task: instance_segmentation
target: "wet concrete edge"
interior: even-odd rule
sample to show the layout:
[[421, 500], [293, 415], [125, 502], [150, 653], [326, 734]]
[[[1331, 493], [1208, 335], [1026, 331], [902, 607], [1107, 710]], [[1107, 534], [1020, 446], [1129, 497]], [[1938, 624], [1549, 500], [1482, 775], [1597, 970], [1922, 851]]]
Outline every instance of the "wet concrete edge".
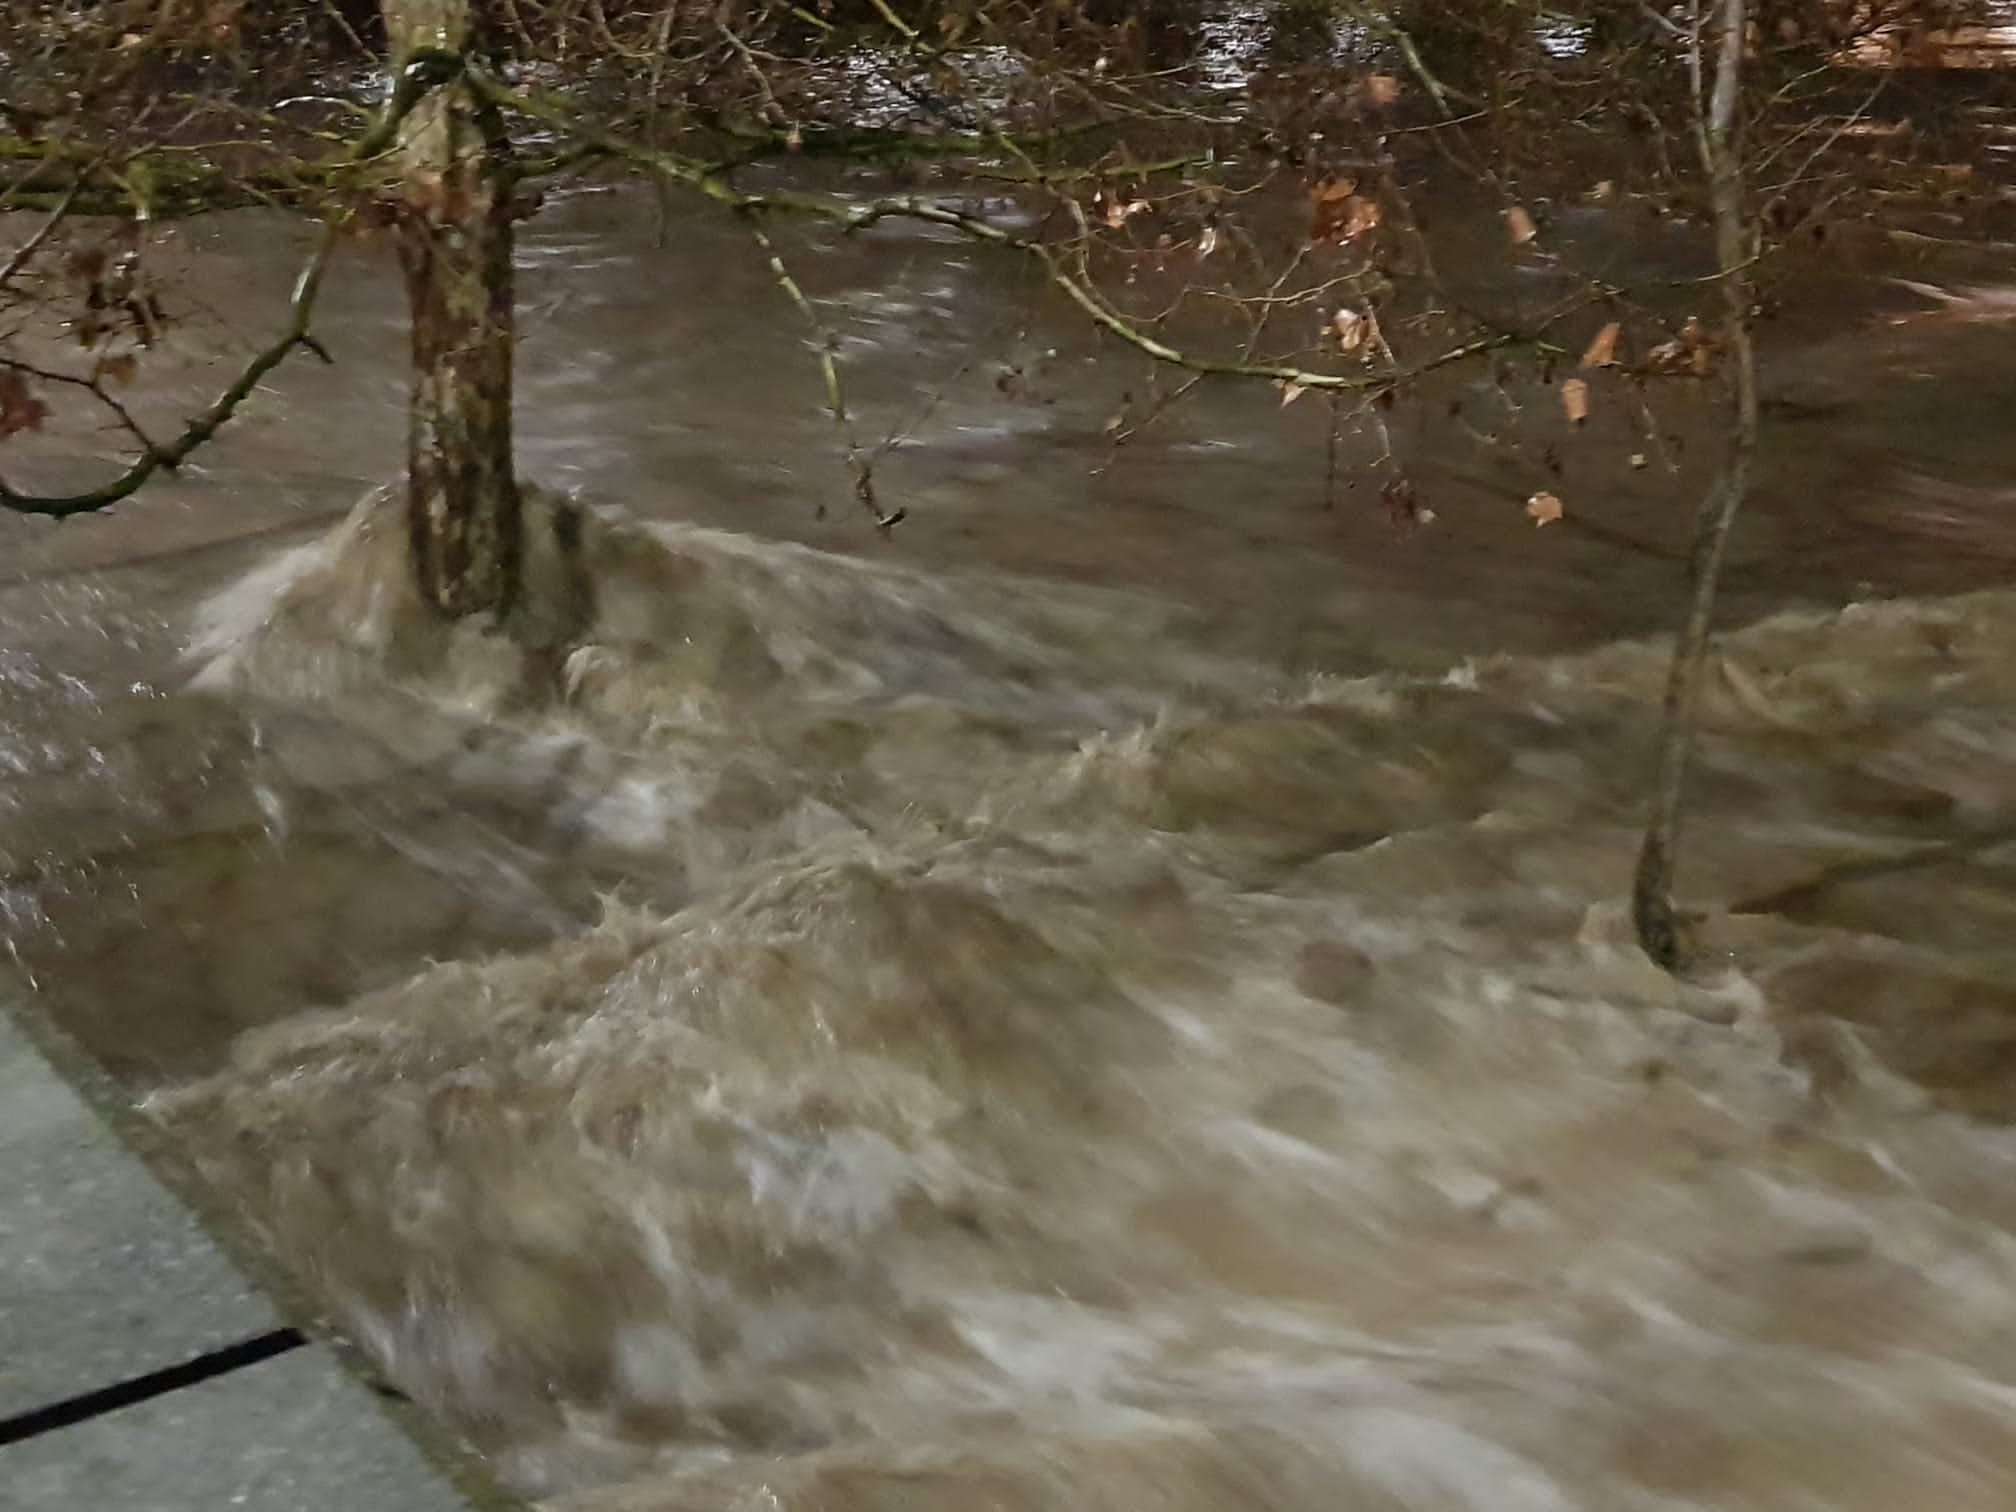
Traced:
[[481, 1458], [416, 1404], [400, 1396], [365, 1353], [340, 1332], [306, 1292], [245, 1228], [228, 1206], [118, 1083], [17, 984], [0, 987], [0, 1006], [35, 1051], [74, 1090], [129, 1155], [140, 1162], [187, 1210], [228, 1262], [275, 1306], [282, 1321], [300, 1330], [310, 1343], [328, 1351], [346, 1374], [364, 1388], [375, 1407], [417, 1448], [422, 1458], [474, 1512], [529, 1512], [531, 1505], [502, 1488]]

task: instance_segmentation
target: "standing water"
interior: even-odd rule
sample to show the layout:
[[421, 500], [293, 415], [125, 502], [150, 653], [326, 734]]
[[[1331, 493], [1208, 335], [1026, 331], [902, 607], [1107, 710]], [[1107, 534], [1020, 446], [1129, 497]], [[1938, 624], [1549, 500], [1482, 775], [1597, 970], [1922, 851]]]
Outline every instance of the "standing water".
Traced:
[[[912, 509], [892, 538], [806, 500], [845, 491], [791, 315], [723, 227], [660, 248], [634, 202], [584, 195], [556, 213], [527, 255], [526, 470], [627, 509], [587, 517], [583, 644], [548, 667], [434, 623], [407, 597], [383, 500], [345, 511], [399, 435], [398, 316], [381, 269], [359, 263], [333, 291], [336, 370], [295, 369], [194, 476], [109, 517], [54, 531], [10, 520], [0, 683], [0, 891], [19, 974], [119, 1073], [402, 1386], [482, 1444], [513, 1483], [570, 1509], [1395, 1509], [1493, 1512], [2005, 1508], [2016, 1494], [2016, 825], [2016, 595], [1988, 589], [2012, 557], [2009, 431], [1969, 413], [2011, 379], [2007, 331], [1882, 311], [1791, 321], [1770, 353], [1770, 462], [1731, 585], [1741, 619], [1716, 664], [1683, 882], [1711, 911], [1704, 970], [1675, 983], [1634, 951], [1618, 905], [1641, 818], [1655, 707], [1693, 477], [1622, 467], [1633, 433], [1598, 416], [1560, 488], [1571, 516], [1543, 533], [1522, 516], [1526, 466], [1455, 423], [1403, 438], [1437, 523], [1399, 534], [1369, 500], [1325, 497], [1318, 417], [1228, 391], [1109, 457], [1115, 377], [988, 263], [925, 238], [875, 237], [820, 262], [862, 393], [929, 444], [892, 450], [883, 489]], [[285, 285], [269, 228], [250, 218], [188, 233], [248, 307]], [[1679, 401], [1674, 435], [1705, 452], [1713, 437]], [[539, 494], [537, 536], [574, 507]]]

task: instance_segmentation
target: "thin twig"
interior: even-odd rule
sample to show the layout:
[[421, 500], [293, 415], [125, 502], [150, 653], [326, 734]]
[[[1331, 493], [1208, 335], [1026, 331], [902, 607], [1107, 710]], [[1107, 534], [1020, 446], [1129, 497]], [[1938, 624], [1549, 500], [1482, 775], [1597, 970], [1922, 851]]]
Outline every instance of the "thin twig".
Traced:
[[885, 0], [870, 0], [870, 4], [877, 13], [891, 28], [895, 30], [908, 42], [914, 43], [918, 41], [921, 35], [918, 29], [902, 19]]
[[213, 437], [268, 374], [299, 346], [321, 351], [308, 329], [315, 301], [348, 216], [339, 216], [329, 221], [320, 244], [303, 271], [290, 302], [288, 322], [278, 338], [260, 351], [207, 408], [188, 421], [177, 437], [163, 446], [148, 448], [120, 477], [87, 492], [64, 495], [39, 495], [21, 492], [0, 480], [0, 504], [18, 513], [64, 518], [103, 509], [132, 495], [159, 471], [176, 469], [190, 454]]
[[144, 453], [157, 450], [156, 445], [124, 404], [106, 388], [101, 374], [82, 375], [49, 369], [18, 359], [0, 356], [0, 368], [46, 383], [83, 389], [110, 411], [118, 423], [135, 441]]
[[851, 204], [817, 194], [790, 190], [744, 191], [712, 166], [678, 154], [641, 145], [580, 121], [570, 109], [539, 94], [515, 90], [472, 67], [471, 86], [497, 105], [564, 132], [613, 158], [636, 163], [733, 211], [782, 213], [823, 222], [853, 234], [891, 220], [909, 220], [956, 230], [972, 240], [1030, 257], [1042, 267], [1049, 281], [1101, 329], [1161, 363], [1209, 375], [1248, 378], [1327, 391], [1378, 391], [1490, 351], [1518, 345], [1547, 347], [1535, 332], [1492, 331], [1400, 371], [1388, 373], [1321, 372], [1294, 365], [1214, 357], [1179, 349], [1140, 328], [1105, 301], [1082, 268], [1074, 269], [1055, 248], [950, 205], [921, 196], [904, 195]]
[[746, 224], [765, 256], [774, 280], [806, 319], [814, 333], [828, 408], [843, 437], [845, 462], [852, 477], [854, 496], [883, 530], [902, 521], [906, 511], [884, 512], [877, 499], [874, 480], [874, 458], [862, 451], [847, 404], [837, 359], [838, 338], [788, 269], [760, 218], [760, 211], [747, 213]]
[[[173, 470], [224, 426], [265, 377], [298, 347], [328, 358], [309, 330], [316, 300], [349, 216], [347, 212], [330, 218], [319, 244], [296, 283], [289, 305], [288, 320], [278, 337], [258, 352], [209, 406], [188, 421], [180, 433], [165, 445], [149, 448], [120, 476], [90, 491], [65, 495], [41, 495], [22, 492], [0, 481], [0, 504], [18, 513], [64, 518], [103, 509], [132, 495], [162, 469]], [[359, 164], [380, 154], [393, 140], [403, 119], [453, 71], [460, 71], [460, 60], [437, 54], [420, 54], [403, 69], [393, 95], [371, 131], [358, 141], [348, 158]]]
[[72, 184], [69, 190], [48, 214], [32, 235], [19, 247], [0, 271], [0, 291], [4, 289], [29, 266], [68, 215], [81, 192], [82, 182]]

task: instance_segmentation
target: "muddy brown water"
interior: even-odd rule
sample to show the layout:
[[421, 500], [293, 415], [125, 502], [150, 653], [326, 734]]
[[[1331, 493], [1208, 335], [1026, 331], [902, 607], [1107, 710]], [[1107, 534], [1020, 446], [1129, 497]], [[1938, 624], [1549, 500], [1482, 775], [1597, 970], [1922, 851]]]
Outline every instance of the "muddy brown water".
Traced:
[[[928, 237], [878, 234], [802, 264], [837, 316], [866, 424], [916, 428], [886, 459], [884, 494], [910, 517], [886, 537], [852, 511], [802, 332], [731, 225], [682, 221], [662, 246], [648, 204], [602, 192], [562, 201], [527, 238], [523, 442], [527, 474], [622, 508], [591, 531], [598, 618], [547, 697], [490, 645], [431, 626], [397, 591], [396, 533], [353, 503], [399, 446], [399, 314], [384, 270], [354, 255], [329, 292], [331, 367], [293, 363], [200, 465], [104, 519], [0, 523], [0, 892], [16, 972], [116, 1070], [408, 1390], [485, 1446], [514, 1485], [579, 1509], [910, 1508], [2001, 1509], [2016, 1492], [2015, 618], [2012, 435], [2000, 416], [2016, 363], [1991, 267], [1909, 266], [1910, 277], [1991, 290], [1961, 309], [1816, 274], [1768, 333], [1767, 463], [1731, 576], [1732, 635], [1716, 672], [1686, 884], [1709, 909], [1704, 973], [1675, 985], [1632, 953], [1615, 907], [1640, 813], [1664, 627], [1710, 430], [1698, 394], [1663, 403], [1681, 473], [1626, 464], [1643, 440], [1602, 388], [1589, 433], [1491, 448], [1433, 406], [1395, 415], [1396, 451], [1438, 519], [1396, 532], [1362, 453], [1326, 508], [1321, 406], [1214, 389], [1111, 458], [1103, 426], [1141, 374], [1109, 360], [995, 262]], [[293, 244], [279, 224], [243, 216], [185, 229], [189, 297], [213, 312], [177, 338], [170, 398], [206, 389], [228, 341], [284, 298]], [[10, 461], [10, 477], [55, 479], [103, 444], [78, 431]], [[1569, 521], [1537, 531], [1520, 509], [1560, 441]], [[1475, 277], [1517, 298], [1518, 270], [1479, 220]]]

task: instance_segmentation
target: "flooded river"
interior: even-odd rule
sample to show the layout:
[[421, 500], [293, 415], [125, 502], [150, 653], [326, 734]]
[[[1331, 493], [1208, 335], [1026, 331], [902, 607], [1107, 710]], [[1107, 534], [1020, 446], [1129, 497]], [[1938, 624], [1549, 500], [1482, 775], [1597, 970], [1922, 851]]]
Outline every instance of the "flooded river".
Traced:
[[[887, 536], [852, 508], [803, 332], [735, 228], [586, 192], [534, 223], [524, 255], [526, 473], [614, 508], [586, 529], [595, 603], [583, 645], [544, 675], [427, 619], [398, 588], [398, 531], [357, 498], [399, 453], [403, 380], [396, 290], [369, 248], [348, 258], [322, 326], [336, 365], [291, 364], [202, 464], [104, 519], [0, 522], [0, 884], [16, 975], [126, 1081], [404, 1389], [484, 1447], [511, 1484], [575, 1512], [1332, 1509], [1505, 1512], [1989, 1512], [2016, 1497], [2016, 597], [2016, 434], [2004, 422], [2016, 351], [1992, 297], [1962, 310], [1817, 272], [1767, 330], [1766, 465], [1737, 556], [1683, 882], [1709, 913], [1704, 970], [1676, 984], [1634, 952], [1618, 904], [1632, 861], [1689, 511], [1714, 445], [1706, 396], [1679, 386], [1658, 401], [1678, 470], [1634, 466], [1636, 414], [1604, 393], [1586, 434], [1490, 446], [1461, 388], [1394, 416], [1394, 450], [1436, 520], [1396, 529], [1356, 440], [1329, 497], [1321, 402], [1209, 389], [1116, 453], [1106, 423], [1144, 375], [1096, 347], [998, 262], [926, 237], [877, 234], [802, 264], [836, 313], [865, 425], [913, 433], [884, 459], [883, 496], [910, 514]], [[170, 399], [211, 387], [221, 349], [285, 297], [290, 242], [278, 223], [240, 216], [178, 231], [193, 316], [168, 355]], [[9, 471], [51, 482], [103, 444], [80, 432]], [[1480, 214], [1478, 265], [1517, 298], [1517, 280]], [[1521, 505], [1545, 485], [1569, 517], [1536, 530]], [[1902, 269], [1958, 288], [1989, 270]]]

